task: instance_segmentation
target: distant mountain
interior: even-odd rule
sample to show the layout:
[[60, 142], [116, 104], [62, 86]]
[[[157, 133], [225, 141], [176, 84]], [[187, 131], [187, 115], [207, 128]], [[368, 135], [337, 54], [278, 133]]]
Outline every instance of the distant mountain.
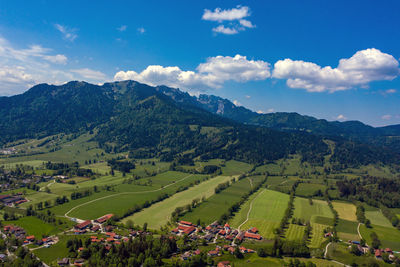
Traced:
[[381, 132], [396, 133], [399, 127], [374, 128], [358, 122], [329, 122], [293, 113], [258, 114], [243, 107], [238, 107], [228, 100], [214, 96], [202, 95], [195, 97], [176, 89], [163, 86], [153, 87], [133, 81], [107, 83], [101, 86], [75, 81], [59, 86], [43, 84], [35, 86], [21, 95], [0, 98], [0, 144], [23, 138], [35, 138], [60, 133], [81, 133], [93, 130], [95, 134], [94, 140], [109, 152], [129, 151], [133, 155], [139, 157], [160, 157], [166, 160], [179, 159], [184, 161], [199, 157], [203, 159], [214, 158], [236, 159], [252, 163], [263, 163], [297, 153], [302, 156], [303, 161], [319, 164], [330, 151], [324, 139], [333, 140], [337, 146], [331, 158], [338, 164], [351, 166], [382, 161], [386, 163], [394, 162], [399, 158], [398, 154], [384, 148], [358, 144], [352, 141], [361, 136], [380, 136]]
[[179, 90], [163, 86], [161, 86], [156, 89], [171, 97], [175, 102], [199, 106], [204, 109], [218, 115], [241, 123], [262, 126], [282, 131], [293, 132], [297, 131], [310, 133], [331, 138], [336, 138], [340, 137], [350, 141], [360, 142], [394, 150], [400, 153], [400, 125], [395, 125], [383, 127], [373, 127], [358, 121], [347, 121], [343, 122], [335, 121], [329, 121], [295, 113], [280, 112], [264, 114], [259, 114], [241, 106], [237, 106], [227, 99], [216, 96], [203, 94], [198, 97], [192, 96]]

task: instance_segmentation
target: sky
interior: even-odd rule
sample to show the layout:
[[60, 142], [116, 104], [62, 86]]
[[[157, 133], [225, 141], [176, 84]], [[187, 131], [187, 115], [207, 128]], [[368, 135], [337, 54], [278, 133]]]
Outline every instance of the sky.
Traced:
[[129, 79], [153, 85], [166, 85], [179, 88], [193, 95], [205, 93], [220, 96], [259, 113], [280, 112], [295, 112], [333, 121], [359, 120], [374, 127], [400, 123], [400, 16], [400, 2], [396, 0], [378, 1], [307, 1], [206, 1], [100, 1], [26, 1], [0, 1], [0, 95], [9, 96], [22, 93], [37, 83], [61, 84], [73, 80], [81, 80], [97, 84]]

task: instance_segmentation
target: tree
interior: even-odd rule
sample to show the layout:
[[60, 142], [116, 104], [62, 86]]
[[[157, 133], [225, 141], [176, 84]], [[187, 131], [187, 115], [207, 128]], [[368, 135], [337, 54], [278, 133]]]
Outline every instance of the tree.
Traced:
[[234, 256], [239, 259], [242, 259], [244, 257], [242, 253], [239, 249], [237, 245], [234, 251]]

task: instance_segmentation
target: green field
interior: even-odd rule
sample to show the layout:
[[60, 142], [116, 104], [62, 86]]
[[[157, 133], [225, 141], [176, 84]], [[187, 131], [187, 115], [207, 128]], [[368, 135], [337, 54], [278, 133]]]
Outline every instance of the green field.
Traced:
[[239, 175], [248, 171], [253, 167], [250, 164], [233, 160], [231, 160], [225, 162], [225, 166], [222, 167], [222, 174], [228, 176]]
[[257, 227], [264, 238], [273, 238], [274, 235], [273, 230], [278, 226], [280, 221], [283, 216], [289, 200], [289, 195], [278, 192], [266, 189], [260, 189], [260, 191], [255, 193], [253, 198], [251, 198], [242, 206], [240, 210], [232, 219], [230, 223], [235, 228], [242, 224], [246, 219], [250, 204], [252, 202], [252, 208], [249, 214], [249, 219], [246, 223], [241, 226], [241, 229], [248, 229], [252, 227]]
[[391, 222], [384, 216], [380, 210], [377, 209], [373, 211], [365, 211], [365, 214], [366, 218], [370, 220], [372, 225], [377, 225], [391, 228], [392, 226]]
[[339, 238], [340, 238], [345, 241], [352, 240], [360, 240], [360, 239], [357, 232], [358, 222], [339, 219], [339, 222], [336, 228], [338, 233]]
[[293, 217], [296, 218], [300, 218], [306, 220], [306, 221], [315, 222], [315, 217], [318, 216], [330, 218], [333, 218], [333, 215], [326, 201], [320, 200], [313, 200], [311, 206], [309, 200], [304, 198], [298, 197], [296, 197], [294, 201], [294, 210]]
[[371, 243], [370, 233], [375, 232], [380, 240], [383, 248], [387, 247], [393, 249], [391, 250], [400, 251], [400, 232], [399, 230], [394, 228], [395, 227], [385, 227], [377, 225], [372, 225], [372, 228], [368, 228], [364, 225], [360, 225], [360, 232], [363, 238], [366, 240], [368, 244], [372, 244]]
[[68, 239], [72, 239], [77, 237], [73, 236], [60, 235], [59, 237], [59, 241], [58, 243], [53, 245], [48, 248], [42, 248], [34, 250], [33, 253], [43, 261], [48, 264], [49, 264], [53, 262], [55, 264], [50, 266], [57, 266], [56, 261], [65, 257], [68, 255], [68, 248], [66, 247], [67, 241]]
[[324, 192], [326, 188], [326, 186], [321, 184], [313, 183], [300, 183], [296, 189], [296, 195], [308, 197], [309, 196], [314, 196], [317, 191]]
[[4, 224], [16, 225], [21, 227], [25, 229], [29, 235], [33, 235], [37, 238], [41, 238], [45, 236], [48, 236], [53, 235], [61, 231], [61, 229], [51, 224], [46, 223], [39, 219], [35, 217], [31, 216], [27, 217], [23, 217], [17, 220], [4, 222]]
[[301, 241], [304, 235], [305, 226], [298, 225], [294, 224], [289, 224], [289, 227], [286, 229], [285, 234], [286, 239], [290, 240], [294, 240]]
[[233, 177], [225, 176], [219, 176], [201, 183], [185, 191], [178, 193], [167, 199], [155, 204], [150, 207], [145, 209], [140, 212], [126, 218], [122, 221], [132, 220], [135, 224], [142, 225], [146, 222], [148, 223], [148, 227], [152, 229], [157, 229], [161, 226], [165, 225], [169, 221], [171, 213], [175, 210], [176, 207], [181, 207], [187, 204], [191, 204], [192, 200], [197, 198], [200, 199], [204, 197], [208, 198], [214, 194], [214, 190], [217, 185], [224, 182], [229, 181]]
[[349, 203], [334, 201], [332, 203], [334, 208], [338, 213], [340, 219], [351, 221], [357, 221], [356, 212], [356, 208], [353, 204]]
[[320, 248], [323, 243], [327, 240], [324, 236], [324, 229], [328, 228], [327, 227], [327, 225], [320, 224], [316, 223], [311, 223], [312, 231], [311, 239], [309, 245], [310, 248]]
[[[231, 206], [236, 202], [240, 200], [241, 197], [252, 189], [252, 183], [254, 187], [261, 182], [264, 178], [264, 176], [253, 176], [251, 177], [245, 178], [238, 181], [219, 193], [214, 195], [209, 198], [204, 202], [197, 207], [192, 210], [192, 212], [186, 213], [183, 217], [184, 220], [195, 222], [199, 219], [203, 222], [207, 224], [211, 223], [219, 219], [222, 214], [226, 213]], [[250, 184], [250, 178], [253, 181]]]
[[[167, 173], [169, 174], [163, 173], [161, 177], [152, 177], [153, 182], [152, 186], [145, 186], [124, 184], [118, 185], [115, 192], [107, 192], [107, 196], [102, 196], [99, 194], [106, 194], [103, 192], [93, 195], [99, 195], [93, 199], [89, 197], [70, 202], [61, 206], [61, 210], [57, 207], [53, 208], [56, 213], [60, 215], [74, 208], [68, 215], [74, 217], [85, 219], [94, 219], [108, 213], [113, 213], [119, 215], [123, 215], [128, 209], [132, 208], [136, 205], [141, 205], [147, 201], [150, 202], [155, 200], [163, 194], [174, 194], [179, 187], [188, 185], [196, 180], [204, 178], [204, 175], [195, 175], [172, 172]], [[82, 206], [75, 207], [80, 204]]]

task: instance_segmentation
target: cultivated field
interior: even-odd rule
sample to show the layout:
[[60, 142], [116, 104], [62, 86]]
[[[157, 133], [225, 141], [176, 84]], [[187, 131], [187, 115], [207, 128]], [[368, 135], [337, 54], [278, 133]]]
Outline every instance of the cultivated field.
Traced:
[[148, 227], [152, 229], [159, 229], [159, 227], [165, 225], [170, 219], [171, 214], [175, 209], [177, 207], [182, 207], [187, 204], [191, 204], [193, 199], [200, 199], [203, 197], [208, 198], [214, 194], [214, 190], [217, 185], [224, 182], [229, 181], [233, 177], [223, 176], [219, 176], [201, 183], [185, 191], [178, 193], [167, 199], [153, 205], [152, 206], [124, 219], [122, 222], [126, 222], [128, 220], [132, 220], [135, 224], [142, 225], [145, 223], [148, 223]]
[[389, 247], [393, 250], [400, 251], [400, 231], [396, 229], [393, 227], [385, 227], [377, 225], [372, 225], [372, 228], [368, 228], [364, 225], [360, 225], [360, 231], [363, 238], [364, 238], [369, 245], [372, 241], [370, 235], [373, 232], [375, 232], [380, 240], [383, 248]]
[[298, 197], [296, 197], [294, 201], [294, 210], [293, 217], [295, 218], [299, 218], [303, 219], [307, 221], [314, 222], [316, 216], [326, 217], [329, 218], [333, 218], [333, 215], [326, 201], [320, 200], [315, 200], [317, 199], [312, 200], [312, 205], [311, 205], [309, 200], [304, 198]]
[[294, 240], [301, 241], [304, 235], [305, 226], [296, 225], [294, 224], [290, 224], [288, 228], [286, 229], [285, 234], [286, 239], [290, 240]]
[[344, 220], [353, 221], [357, 221], [356, 212], [356, 208], [353, 204], [344, 202], [333, 201], [332, 203], [334, 208], [338, 213], [340, 218]]

